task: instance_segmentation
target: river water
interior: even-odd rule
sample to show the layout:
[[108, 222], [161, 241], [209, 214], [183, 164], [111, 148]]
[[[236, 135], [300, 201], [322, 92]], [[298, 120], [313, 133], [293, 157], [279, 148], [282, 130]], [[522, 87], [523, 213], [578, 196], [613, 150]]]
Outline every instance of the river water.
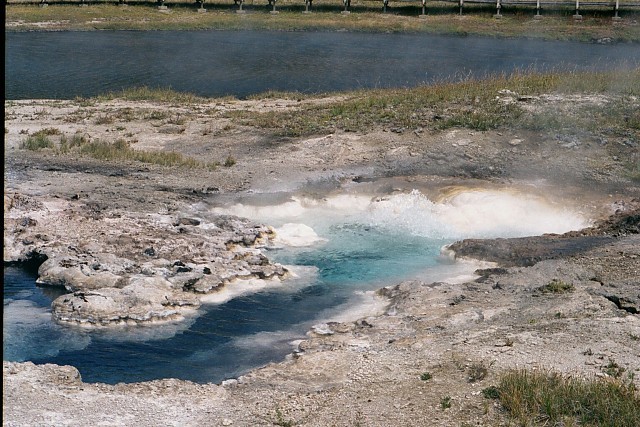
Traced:
[[212, 97], [230, 95], [242, 97], [271, 90], [311, 93], [380, 87], [412, 87], [444, 80], [457, 80], [473, 76], [477, 78], [520, 70], [583, 70], [604, 69], [617, 64], [640, 65], [640, 44], [604, 44], [472, 37], [456, 37], [419, 34], [389, 34], [330, 32], [204, 31], [169, 31], [147, 32], [125, 31], [5, 33], [5, 99], [49, 98], [70, 99], [78, 96], [85, 97], [140, 86], [167, 88]]
[[[295, 200], [271, 206], [262, 202], [230, 205], [205, 204], [201, 216], [229, 213], [248, 217], [278, 227], [281, 236], [298, 237], [268, 251], [268, 257], [291, 267], [296, 276], [278, 287], [216, 303], [208, 303], [189, 321], [158, 326], [92, 331], [57, 325], [51, 321], [50, 303], [62, 291], [35, 285], [36, 273], [13, 267], [4, 268], [3, 360], [76, 365], [85, 381], [111, 383], [140, 381], [172, 377], [201, 382], [218, 382], [284, 357], [311, 326], [319, 322], [365, 316], [381, 308], [373, 289], [417, 277], [428, 282], [471, 273], [476, 266], [455, 263], [440, 254], [441, 246], [465, 237], [506, 237], [566, 231], [586, 226], [585, 219], [575, 212], [562, 212], [541, 200], [507, 194], [467, 191], [448, 201], [432, 202], [420, 193], [314, 200]], [[85, 97], [135, 86], [167, 87], [206, 96], [232, 95], [242, 97], [268, 90], [320, 92], [373, 87], [408, 87], [441, 80], [510, 72], [519, 69], [600, 69], [622, 64], [640, 64], [638, 45], [609, 45], [411, 35], [345, 33], [221, 32], [119, 32], [6, 34], [5, 93], [7, 99]]]

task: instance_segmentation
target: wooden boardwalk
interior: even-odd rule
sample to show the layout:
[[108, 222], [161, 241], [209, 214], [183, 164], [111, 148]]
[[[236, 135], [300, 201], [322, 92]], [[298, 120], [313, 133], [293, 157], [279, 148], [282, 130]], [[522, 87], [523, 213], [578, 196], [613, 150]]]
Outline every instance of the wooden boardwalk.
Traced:
[[[611, 11], [613, 20], [620, 20], [619, 14], [620, 10], [640, 12], [640, 0], [370, 0], [382, 2], [382, 11], [386, 12], [391, 3], [418, 3], [421, 7], [420, 17], [426, 17], [430, 5], [439, 4], [451, 4], [456, 5], [459, 14], [463, 14], [466, 5], [477, 4], [488, 6], [492, 4], [495, 8], [495, 18], [501, 18], [503, 8], [507, 7], [511, 10], [519, 8], [524, 8], [535, 11], [534, 19], [541, 19], [543, 10], [555, 11], [560, 10], [573, 10], [573, 19], [578, 20], [582, 19], [581, 11], [586, 9], [604, 11]], [[117, 4], [121, 5], [148, 4], [153, 4], [153, 0], [75, 0], [79, 5], [84, 6], [91, 4]], [[69, 4], [70, 0], [5, 0], [5, 5], [18, 4], [38, 4], [44, 7], [50, 4]], [[160, 10], [167, 9], [167, 4], [185, 4], [185, 0], [157, 0], [155, 4]], [[210, 4], [217, 3], [211, 0], [194, 0], [193, 4], [197, 5], [197, 10], [204, 11], [205, 2]], [[245, 0], [232, 0], [238, 12], [242, 14]], [[342, 0], [343, 7], [341, 13], [350, 13], [351, 0]], [[311, 12], [313, 0], [299, 0], [305, 4], [305, 13]], [[276, 4], [278, 0], [265, 0], [272, 9], [272, 13], [277, 13]]]

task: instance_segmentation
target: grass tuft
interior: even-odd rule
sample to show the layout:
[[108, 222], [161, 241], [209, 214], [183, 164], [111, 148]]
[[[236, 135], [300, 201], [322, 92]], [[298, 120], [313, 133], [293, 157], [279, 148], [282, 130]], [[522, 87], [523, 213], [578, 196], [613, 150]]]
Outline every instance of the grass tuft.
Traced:
[[636, 427], [640, 425], [640, 397], [633, 383], [610, 378], [604, 379], [588, 379], [564, 376], [558, 373], [522, 370], [513, 370], [502, 375], [499, 385], [495, 391], [484, 393], [490, 397], [497, 396], [503, 407], [520, 426], [565, 425], [573, 425], [607, 427]]
[[37, 151], [42, 149], [51, 148], [55, 147], [53, 143], [49, 137], [50, 133], [48, 133], [46, 129], [38, 132], [28, 136], [24, 142], [20, 146], [20, 148], [32, 151]]
[[449, 396], [445, 396], [441, 398], [440, 402], [440, 406], [442, 410], [445, 410], [451, 408], [452, 404], [452, 398]]

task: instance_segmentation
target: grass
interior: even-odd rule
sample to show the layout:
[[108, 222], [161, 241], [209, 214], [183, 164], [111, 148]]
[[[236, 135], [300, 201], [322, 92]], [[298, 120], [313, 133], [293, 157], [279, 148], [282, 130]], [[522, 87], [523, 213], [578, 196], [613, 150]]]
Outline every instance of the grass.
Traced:
[[311, 14], [303, 14], [305, 3], [301, 0], [278, 0], [277, 5], [278, 15], [269, 14], [266, 0], [244, 3], [245, 14], [235, 14], [237, 8], [229, 1], [215, 1], [205, 2], [208, 13], [196, 13], [197, 5], [188, 1], [168, 2], [170, 13], [159, 13], [155, 5], [130, 2], [130, 7], [122, 8], [116, 5], [93, 2], [89, 7], [81, 8], [74, 4], [52, 4], [45, 8], [16, 2], [5, 6], [6, 23], [20, 22], [20, 25], [4, 26], [9, 31], [43, 30], [42, 22], [49, 23], [49, 30], [240, 30], [317, 31], [415, 32], [458, 35], [462, 36], [477, 35], [496, 37], [522, 37], [548, 39], [590, 41], [609, 38], [615, 41], [640, 41], [640, 27], [628, 24], [640, 15], [638, 9], [625, 9], [624, 0], [620, 3], [625, 21], [616, 25], [611, 24], [611, 9], [596, 10], [582, 9], [583, 20], [578, 25], [572, 20], [573, 8], [546, 8], [543, 20], [534, 20], [535, 11], [530, 7], [503, 8], [503, 17], [499, 20], [494, 19], [495, 5], [466, 5], [462, 17], [455, 3], [428, 1], [428, 19], [418, 19], [422, 11], [420, 2], [391, 2], [389, 12], [382, 14], [382, 1], [352, 0], [351, 15], [339, 14], [344, 8], [342, 0], [327, 0], [315, 5]]
[[33, 151], [37, 151], [42, 149], [51, 148], [55, 147], [53, 143], [46, 133], [39, 132], [28, 136], [24, 142], [20, 146], [20, 148]]
[[281, 136], [292, 137], [331, 133], [340, 130], [355, 132], [383, 128], [413, 129], [426, 128], [437, 130], [461, 127], [480, 131], [503, 128], [530, 129], [539, 127], [548, 131], [563, 129], [568, 126], [566, 121], [557, 120], [558, 112], [551, 114], [547, 111], [525, 112], [517, 102], [507, 103], [498, 99], [499, 92], [505, 88], [521, 96], [535, 96], [543, 94], [619, 94], [625, 99], [615, 105], [605, 105], [578, 110], [572, 118], [571, 129], [588, 129], [593, 126], [606, 127], [612, 134], [629, 132], [629, 117], [635, 117], [638, 104], [630, 98], [640, 96], [640, 68], [607, 72], [579, 73], [551, 73], [545, 74], [523, 71], [510, 76], [496, 76], [480, 80], [469, 78], [461, 82], [445, 83], [406, 89], [383, 89], [356, 91], [343, 94], [343, 100], [320, 105], [308, 106], [299, 111], [271, 111], [260, 113], [245, 111], [231, 111], [226, 116], [247, 125], [268, 129]]
[[96, 101], [108, 101], [118, 99], [128, 101], [148, 101], [165, 103], [186, 104], [192, 104], [198, 102], [206, 101], [206, 99], [187, 92], [181, 92], [175, 91], [170, 88], [152, 88], [145, 86], [140, 87], [125, 89], [121, 91], [107, 93], [93, 98]]
[[176, 152], [154, 152], [130, 149], [129, 143], [122, 139], [119, 139], [112, 143], [101, 141], [88, 142], [81, 146], [80, 153], [87, 155], [99, 160], [134, 161], [165, 166], [173, 166], [191, 168], [202, 168], [215, 169], [218, 165], [214, 163], [204, 163]]
[[588, 379], [562, 375], [558, 373], [546, 371], [531, 371], [522, 369], [510, 371], [502, 375], [498, 386], [483, 393], [486, 397], [499, 399], [500, 403], [509, 416], [514, 419], [519, 426], [526, 427], [549, 425], [571, 425], [609, 427], [637, 427], [640, 423], [640, 397], [633, 383], [610, 378], [602, 379]]
[[609, 376], [615, 378], [621, 378], [622, 374], [627, 370], [625, 368], [620, 366], [615, 360], [611, 359], [609, 359], [609, 361], [607, 365], [603, 367], [602, 371]]
[[[55, 149], [58, 154], [66, 154], [74, 152], [104, 161], [133, 161], [164, 166], [172, 166], [190, 168], [206, 168], [213, 171], [219, 163], [205, 163], [175, 152], [154, 152], [132, 149], [127, 141], [119, 139], [114, 142], [98, 141], [90, 141], [87, 136], [76, 133], [70, 140], [62, 133], [58, 146], [49, 138], [50, 130], [45, 129], [27, 137], [25, 141], [21, 144], [19, 148], [35, 151], [43, 149]], [[236, 162], [230, 163], [229, 157], [224, 166], [232, 166]]]

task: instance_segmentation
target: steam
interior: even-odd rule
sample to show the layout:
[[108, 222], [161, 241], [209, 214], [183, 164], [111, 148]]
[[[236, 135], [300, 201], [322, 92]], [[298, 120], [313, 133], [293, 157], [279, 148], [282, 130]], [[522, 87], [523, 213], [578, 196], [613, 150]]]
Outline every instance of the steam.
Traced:
[[51, 314], [48, 308], [38, 307], [34, 302], [26, 300], [5, 300], [3, 318], [3, 360], [22, 361], [57, 356], [61, 350], [80, 350], [86, 348], [91, 343], [91, 337], [73, 330], [62, 328], [51, 321]]

